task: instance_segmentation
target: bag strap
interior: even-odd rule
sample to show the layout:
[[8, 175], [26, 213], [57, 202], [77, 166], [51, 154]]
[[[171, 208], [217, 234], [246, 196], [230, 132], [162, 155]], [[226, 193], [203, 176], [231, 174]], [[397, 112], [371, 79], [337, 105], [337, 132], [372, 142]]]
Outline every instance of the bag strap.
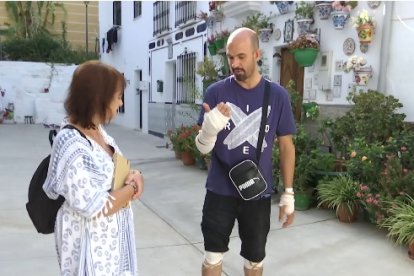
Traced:
[[[264, 130], [267, 119], [268, 105], [269, 101], [270, 87], [270, 82], [266, 80], [265, 79], [265, 84], [263, 101], [262, 112], [261, 123], [260, 127], [259, 134], [256, 151], [256, 160], [257, 158], [256, 164], [258, 165], [259, 163], [264, 136]], [[220, 159], [218, 155], [216, 154], [214, 150], [213, 149], [213, 154], [215, 154], [217, 159], [221, 166], [225, 168], [228, 171], [230, 171], [230, 167], [225, 165]]]
[[264, 134], [265, 125], [267, 120], [267, 116], [268, 108], [270, 84], [269, 81], [265, 80], [265, 86], [263, 102], [262, 111], [261, 122], [258, 140], [256, 150], [256, 154], [257, 164], [259, 164], [260, 156], [261, 154], [263, 141], [265, 133]]

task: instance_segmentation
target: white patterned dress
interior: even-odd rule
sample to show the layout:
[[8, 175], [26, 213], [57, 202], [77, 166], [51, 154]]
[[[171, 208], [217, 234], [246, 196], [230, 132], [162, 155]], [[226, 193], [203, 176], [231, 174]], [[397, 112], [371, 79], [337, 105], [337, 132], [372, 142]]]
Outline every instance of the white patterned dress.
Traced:
[[[57, 215], [55, 229], [56, 246], [60, 268], [60, 274], [66, 276], [88, 276], [92, 275], [133, 276], [138, 276], [133, 218], [133, 213], [130, 205], [109, 216], [98, 216], [109, 199], [109, 192], [111, 185], [114, 166], [112, 159], [104, 149], [92, 139], [85, 140], [75, 129], [61, 129], [54, 140], [49, 168], [48, 175], [43, 187], [47, 195], [51, 198], [56, 198], [60, 195], [64, 196], [65, 200]], [[111, 145], [118, 153], [119, 149], [114, 140], [100, 126], [99, 128], [107, 144]]]

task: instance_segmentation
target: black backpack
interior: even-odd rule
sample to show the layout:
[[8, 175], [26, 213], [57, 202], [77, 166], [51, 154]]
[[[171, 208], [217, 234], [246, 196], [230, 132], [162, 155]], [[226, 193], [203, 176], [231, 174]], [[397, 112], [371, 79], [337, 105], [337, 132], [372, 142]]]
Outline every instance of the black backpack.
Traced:
[[[48, 171], [51, 156], [50, 154], [43, 159], [35, 171], [29, 184], [28, 199], [26, 206], [27, 211], [37, 231], [43, 234], [49, 234], [54, 232], [55, 221], [57, 213], [64, 201], [64, 197], [60, 196], [55, 200], [48, 197], [42, 187], [46, 179]], [[56, 130], [49, 130], [49, 140], [51, 145], [53, 144], [53, 140], [57, 133]], [[62, 128], [77, 130], [85, 139], [87, 139], [85, 135], [75, 127], [72, 125], [67, 125]], [[88, 140], [89, 144], [91, 145], [90, 141]]]

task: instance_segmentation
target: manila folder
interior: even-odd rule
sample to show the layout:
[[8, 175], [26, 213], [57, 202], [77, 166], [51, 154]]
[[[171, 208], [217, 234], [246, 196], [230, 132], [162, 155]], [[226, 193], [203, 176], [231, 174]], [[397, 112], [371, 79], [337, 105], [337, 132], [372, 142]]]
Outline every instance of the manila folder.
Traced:
[[124, 186], [125, 182], [125, 181], [130, 170], [130, 163], [128, 159], [118, 153], [115, 153], [113, 157], [114, 165], [114, 170], [112, 188], [114, 191]]

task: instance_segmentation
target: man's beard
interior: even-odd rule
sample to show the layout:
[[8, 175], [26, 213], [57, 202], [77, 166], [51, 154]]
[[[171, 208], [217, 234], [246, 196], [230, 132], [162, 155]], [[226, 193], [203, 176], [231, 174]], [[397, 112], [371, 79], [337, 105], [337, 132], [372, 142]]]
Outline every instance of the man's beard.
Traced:
[[241, 69], [237, 69], [235, 73], [233, 70], [233, 74], [236, 79], [236, 80], [241, 81], [243, 81], [247, 79], [247, 76], [245, 71]]

